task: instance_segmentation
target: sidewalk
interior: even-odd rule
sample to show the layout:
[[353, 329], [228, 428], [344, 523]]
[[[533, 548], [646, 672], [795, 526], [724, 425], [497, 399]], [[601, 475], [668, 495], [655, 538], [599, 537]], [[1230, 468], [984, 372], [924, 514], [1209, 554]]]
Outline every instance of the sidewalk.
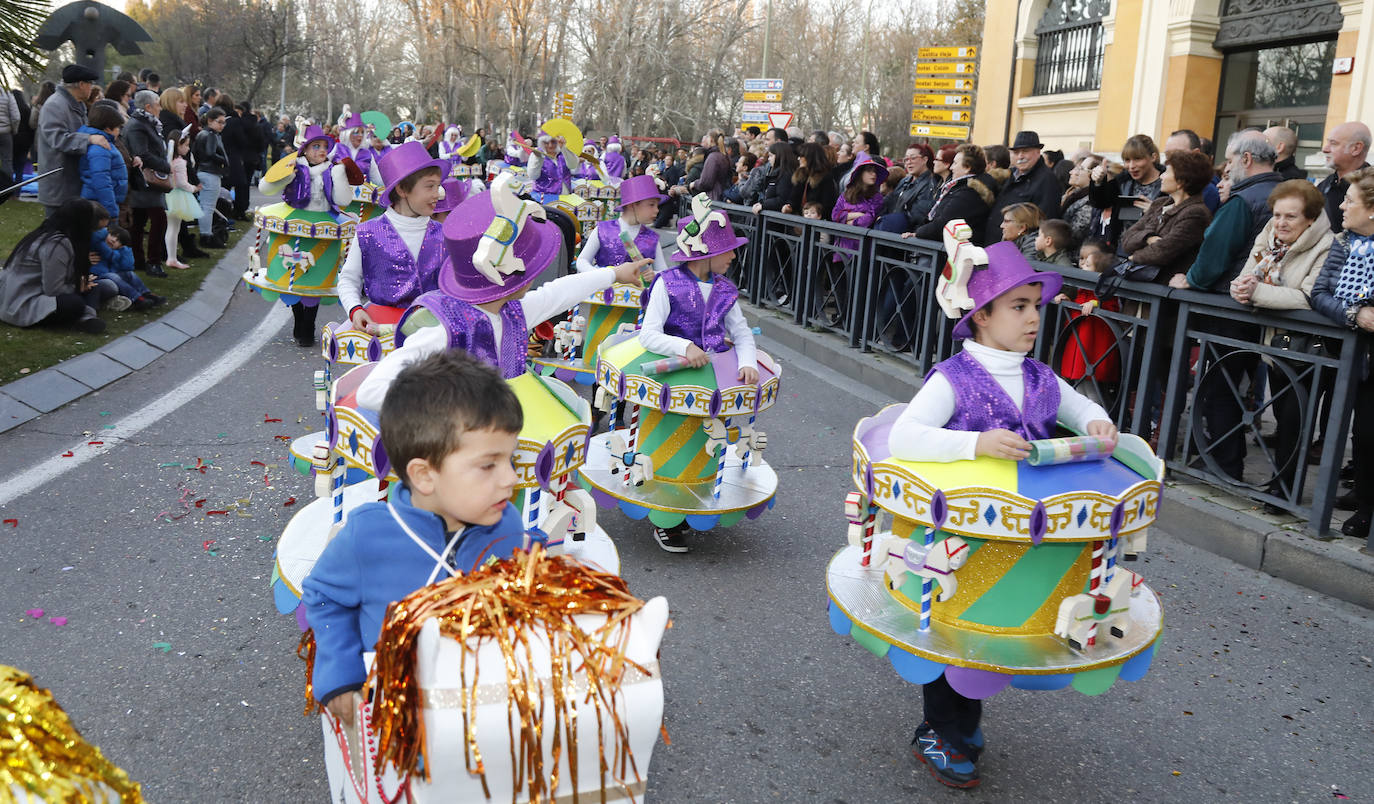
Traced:
[[244, 236], [233, 248], [225, 253], [203, 281], [201, 287], [190, 299], [140, 328], [95, 350], [72, 358], [0, 387], [0, 432], [4, 432], [86, 395], [142, 368], [191, 339], [203, 333], [221, 317], [243, 273], [254, 238]]
[[[1365, 550], [1365, 540], [1341, 536], [1336, 522], [1329, 542], [1310, 537], [1304, 521], [1288, 514], [1275, 516], [1264, 513], [1258, 504], [1186, 478], [1174, 482], [1166, 477], [1166, 492], [1156, 527], [1162, 531], [1215, 554], [1332, 597], [1374, 609], [1374, 555]], [[743, 302], [751, 322], [766, 336], [802, 356], [898, 401], [910, 400], [921, 383], [910, 365], [878, 353], [863, 354], [832, 334], [807, 330], [793, 323], [788, 316]]]

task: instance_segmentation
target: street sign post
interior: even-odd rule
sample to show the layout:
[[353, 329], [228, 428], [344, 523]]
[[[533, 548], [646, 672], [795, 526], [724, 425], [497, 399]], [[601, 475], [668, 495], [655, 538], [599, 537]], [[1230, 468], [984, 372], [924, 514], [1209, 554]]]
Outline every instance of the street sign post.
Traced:
[[978, 48], [974, 46], [938, 46], [919, 48], [914, 85], [911, 136], [966, 140], [970, 132], [977, 66]]
[[964, 110], [930, 109], [917, 108], [912, 110], [911, 120], [915, 121], [930, 122], [944, 122], [967, 123], [971, 122], [972, 116], [971, 112]]
[[768, 116], [770, 127], [784, 129], [791, 125], [794, 115], [789, 112], [770, 112]]
[[[740, 129], [753, 125], [763, 129], [775, 126], [770, 120], [774, 115], [785, 114], [790, 122], [791, 114], [783, 112], [784, 106], [783, 92], [785, 80], [778, 78], [748, 78], [743, 80], [742, 107], [740, 118]], [[786, 123], [778, 127], [786, 127]]]
[[977, 46], [965, 46], [963, 47], [926, 47], [918, 48], [917, 58], [921, 60], [936, 59], [977, 59]]
[[913, 124], [910, 128], [910, 136], [917, 137], [928, 137], [961, 140], [968, 140], [970, 129], [965, 125], [947, 125]]
[[914, 83], [914, 89], [921, 91], [930, 91], [951, 90], [961, 92], [972, 92], [975, 88], [975, 80], [971, 78], [947, 78], [928, 76], [918, 76]]
[[972, 95], [959, 95], [927, 94], [917, 93], [913, 95], [913, 105], [922, 106], [951, 106], [970, 107], [972, 103]]
[[918, 62], [917, 69], [918, 74], [934, 74], [938, 75], [961, 74], [971, 75], [976, 72], [976, 63], [972, 62]]

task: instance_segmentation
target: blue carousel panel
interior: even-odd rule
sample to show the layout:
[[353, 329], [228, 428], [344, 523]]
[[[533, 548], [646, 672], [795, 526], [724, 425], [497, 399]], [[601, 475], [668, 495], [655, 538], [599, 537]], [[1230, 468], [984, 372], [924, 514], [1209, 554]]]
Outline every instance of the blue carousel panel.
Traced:
[[1017, 464], [1017, 493], [1032, 499], [1043, 499], [1054, 495], [1081, 490], [1093, 490], [1115, 497], [1145, 479], [1115, 459], [1033, 467], [1023, 461]]
[[848, 635], [852, 628], [852, 623], [842, 610], [831, 601], [828, 605], [828, 617], [831, 628], [837, 634], [843, 636]]
[[685, 516], [685, 521], [690, 528], [700, 532], [709, 531], [717, 525], [721, 517], [717, 514], [690, 514]]
[[1137, 681], [1144, 677], [1152, 664], [1152, 660], [1158, 645], [1158, 640], [1148, 648], [1130, 659], [1122, 665], [1119, 679], [1126, 681]]
[[1074, 677], [1072, 673], [1066, 674], [1042, 675], [1021, 675], [1013, 677], [1011, 684], [1013, 688], [1024, 690], [1045, 691], [1061, 690], [1069, 687]]
[[633, 520], [641, 520], [648, 516], [651, 509], [646, 507], [623, 501], [618, 501], [618, 506], [623, 513], [629, 518]]
[[274, 603], [280, 614], [287, 615], [293, 614], [301, 601], [282, 580], [278, 580], [273, 585], [273, 593]]
[[941, 662], [935, 662], [912, 654], [894, 645], [888, 653], [888, 659], [895, 670], [906, 681], [916, 684], [924, 684], [936, 680], [946, 669], [946, 665]]

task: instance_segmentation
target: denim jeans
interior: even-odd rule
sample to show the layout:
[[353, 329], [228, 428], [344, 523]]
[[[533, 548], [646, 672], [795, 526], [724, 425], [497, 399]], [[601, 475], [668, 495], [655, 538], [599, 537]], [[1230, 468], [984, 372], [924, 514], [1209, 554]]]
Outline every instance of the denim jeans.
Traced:
[[199, 220], [199, 231], [202, 236], [210, 236], [213, 232], [213, 212], [220, 193], [221, 183], [221, 176], [203, 170], [198, 174], [202, 187], [199, 196], [202, 214]]
[[113, 271], [100, 277], [101, 279], [111, 281], [118, 289], [118, 294], [125, 296], [132, 300], [150, 292], [145, 283], [132, 271], [117, 272]]

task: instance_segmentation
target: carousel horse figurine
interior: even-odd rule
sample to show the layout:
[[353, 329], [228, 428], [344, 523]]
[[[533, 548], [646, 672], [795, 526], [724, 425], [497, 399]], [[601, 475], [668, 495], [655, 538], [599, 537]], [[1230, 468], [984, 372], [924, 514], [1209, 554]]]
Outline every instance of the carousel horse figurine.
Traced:
[[1141, 576], [1128, 570], [1118, 568], [1099, 594], [1082, 593], [1070, 596], [1061, 601], [1056, 620], [1055, 634], [1067, 640], [1071, 647], [1077, 650], [1095, 644], [1097, 632], [1099, 628], [1119, 640], [1128, 635], [1131, 619], [1129, 613], [1132, 595], [1143, 580]]
[[963, 219], [955, 219], [946, 224], [943, 231], [943, 237], [946, 253], [950, 255], [945, 267], [937, 280], [936, 299], [947, 316], [959, 318], [972, 307], [973, 303], [967, 289], [968, 280], [978, 267], [985, 267], [988, 261], [984, 249], [973, 245], [970, 241], [972, 230]]
[[555, 347], [560, 354], [569, 355], [578, 347], [582, 345], [585, 335], [587, 319], [584, 315], [579, 314], [560, 322], [554, 326], [555, 341]]
[[677, 249], [684, 254], [695, 252], [704, 253], [709, 249], [698, 236], [713, 221], [728, 229], [730, 224], [723, 212], [711, 209], [709, 196], [699, 193], [691, 199], [692, 217], [677, 236], [676, 241]]
[[525, 270], [523, 260], [512, 253], [510, 248], [528, 217], [541, 221], [545, 220], [545, 212], [542, 206], [535, 202], [518, 198], [513, 188], [514, 178], [508, 174], [501, 174], [491, 186], [491, 202], [496, 214], [481, 238], [472, 259], [473, 266], [492, 283], [503, 286], [507, 275]]
[[957, 536], [950, 536], [932, 545], [928, 546], [915, 540], [897, 537], [888, 532], [875, 540], [881, 546], [874, 550], [870, 566], [877, 569], [887, 564], [886, 576], [891, 584], [900, 585], [903, 581], [902, 576], [908, 571], [921, 578], [932, 580], [940, 585], [940, 591], [937, 600], [943, 602], [953, 597], [957, 591], [957, 582], [954, 573], [965, 565], [969, 552], [967, 541]]
[[[614, 431], [610, 433], [609, 444], [613, 460], [610, 470], [611, 474], [618, 475], [622, 468], [629, 474], [629, 482], [637, 487], [654, 478], [654, 469], [652, 459], [647, 453], [631, 450], [619, 431]], [[613, 397], [609, 397], [611, 405], [616, 401]]]
[[767, 438], [765, 433], [748, 424], [742, 425], [728, 424], [720, 419], [708, 419], [702, 426], [707, 434], [707, 441], [704, 447], [705, 453], [715, 456], [718, 448], [733, 446], [737, 455], [742, 458], [750, 451], [763, 451], [767, 445]]

